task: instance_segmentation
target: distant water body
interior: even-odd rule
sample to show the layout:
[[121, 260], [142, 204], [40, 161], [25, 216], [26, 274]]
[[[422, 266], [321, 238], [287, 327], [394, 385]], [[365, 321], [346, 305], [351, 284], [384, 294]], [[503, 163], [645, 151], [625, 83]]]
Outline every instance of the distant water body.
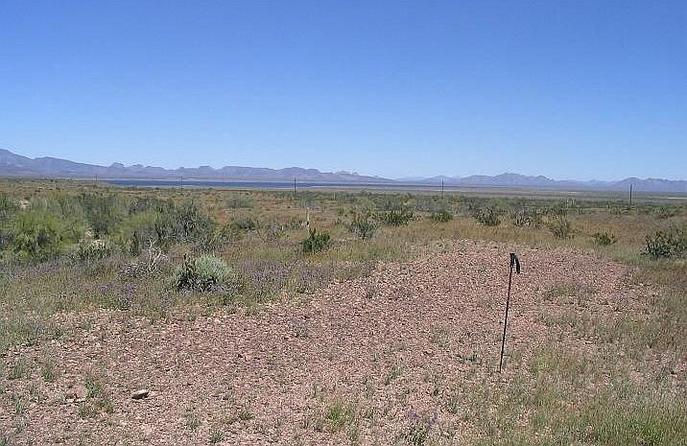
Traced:
[[[278, 181], [240, 181], [236, 180], [232, 181], [214, 180], [183, 180], [163, 179], [159, 180], [143, 179], [107, 179], [102, 182], [119, 186], [130, 187], [161, 188], [177, 188], [181, 187], [196, 188], [216, 188], [239, 189], [294, 189], [294, 182]], [[296, 181], [295, 185], [298, 189], [327, 188], [354, 188], [358, 189], [371, 188], [377, 189], [381, 188], [390, 189], [397, 189], [406, 187], [423, 188], [436, 188], [436, 186], [424, 185], [404, 185], [396, 183], [363, 183], [343, 182], [339, 183], [304, 181]]]
[[[394, 182], [384, 183], [373, 183], [297, 181], [295, 186], [299, 190], [313, 190], [317, 189], [340, 190], [412, 192], [441, 193], [443, 189], [448, 193], [461, 193], [469, 195], [527, 197], [552, 198], [565, 198], [569, 197], [595, 199], [623, 199], [626, 192], [614, 191], [574, 190], [558, 188], [540, 188], [526, 187], [447, 185], [442, 188], [440, 184], [419, 184]], [[242, 181], [238, 180], [228, 181], [221, 180], [161, 179], [103, 179], [102, 182], [122, 187], [157, 188], [174, 188], [199, 189], [206, 188], [248, 190], [293, 190], [294, 185], [293, 181]], [[637, 197], [642, 196], [646, 199], [664, 201], [677, 200], [681, 201], [687, 199], [687, 195], [681, 194], [668, 194], [639, 192]]]

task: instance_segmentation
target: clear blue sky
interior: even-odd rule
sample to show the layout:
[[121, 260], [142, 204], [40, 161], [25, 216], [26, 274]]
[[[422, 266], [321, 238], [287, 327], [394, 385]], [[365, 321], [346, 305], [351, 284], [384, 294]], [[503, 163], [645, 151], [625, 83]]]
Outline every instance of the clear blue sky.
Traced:
[[300, 166], [331, 170], [342, 169], [386, 176], [494, 174], [509, 171], [560, 178], [616, 179], [631, 175], [687, 179], [687, 1], [555, 1], [326, 1], [62, 1], [0, 0], [0, 146], [28, 156], [53, 156], [93, 163], [140, 163], [167, 167], [240, 165], [273, 167]]

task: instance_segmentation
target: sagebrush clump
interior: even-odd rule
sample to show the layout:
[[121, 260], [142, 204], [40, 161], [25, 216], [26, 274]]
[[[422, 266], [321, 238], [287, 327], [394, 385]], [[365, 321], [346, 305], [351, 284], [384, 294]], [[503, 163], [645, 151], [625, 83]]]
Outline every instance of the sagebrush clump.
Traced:
[[212, 255], [204, 255], [194, 258], [186, 257], [182, 265], [178, 267], [173, 276], [173, 281], [175, 288], [179, 290], [206, 291], [219, 291], [238, 283], [238, 277], [230, 267], [221, 259]]

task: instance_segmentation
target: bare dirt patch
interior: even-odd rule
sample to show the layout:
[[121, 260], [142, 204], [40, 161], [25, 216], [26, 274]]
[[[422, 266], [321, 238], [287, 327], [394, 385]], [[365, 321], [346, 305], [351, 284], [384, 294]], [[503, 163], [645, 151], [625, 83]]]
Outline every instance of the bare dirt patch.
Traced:
[[[502, 244], [464, 241], [441, 253], [404, 264], [384, 263], [369, 277], [335, 284], [312, 295], [284, 298], [255, 314], [224, 312], [191, 320], [183, 317], [154, 324], [113, 311], [87, 315], [92, 324], [81, 324], [78, 337], [12, 350], [2, 359], [5, 369], [0, 382], [0, 427], [12, 444], [425, 444], [458, 444], [483, 434], [463, 411], [480, 396], [463, 392], [465, 382], [477, 383], [483, 388], [497, 388], [528, 372], [524, 366], [535, 350], [553, 340], [563, 349], [574, 351], [598, 349], [593, 339], [569, 335], [575, 329], [561, 320], [565, 312], [603, 314], [617, 312], [641, 312], [652, 290], [627, 284], [628, 267], [590, 255], [563, 249], [548, 250], [517, 248], [524, 270], [513, 283], [513, 303], [507, 348], [511, 355], [504, 374], [496, 374], [510, 247]], [[148, 390], [147, 395], [131, 398], [139, 390]], [[78, 317], [64, 314], [65, 320]]]

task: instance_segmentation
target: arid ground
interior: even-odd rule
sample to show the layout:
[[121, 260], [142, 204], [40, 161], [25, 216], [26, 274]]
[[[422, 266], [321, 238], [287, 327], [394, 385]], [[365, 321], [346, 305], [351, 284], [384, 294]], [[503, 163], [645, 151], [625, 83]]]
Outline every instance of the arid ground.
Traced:
[[[1, 378], [0, 430], [16, 433], [12, 444], [157, 445], [182, 444], [521, 444], [621, 444], [623, 436], [612, 437], [613, 418], [639, 417], [621, 426], [634, 441], [643, 435], [642, 444], [684, 444], [686, 415], [684, 403], [687, 357], [656, 349], [636, 349], [630, 328], [652, 317], [652, 303], [658, 291], [634, 279], [633, 269], [593, 254], [562, 248], [545, 250], [492, 242], [459, 241], [435, 246], [434, 251], [406, 263], [383, 262], [367, 277], [337, 282], [314, 293], [277, 300], [258, 311], [238, 310], [191, 317], [180, 314], [165, 323], [123, 316], [118, 310], [63, 315], [62, 325], [73, 327], [73, 337], [11, 349], [2, 360], [9, 376]], [[505, 371], [497, 373], [508, 267], [508, 253], [515, 250], [524, 264], [522, 273], [514, 277]], [[655, 438], [642, 410], [644, 397], [653, 410], [670, 410], [659, 422], [675, 423]], [[149, 390], [146, 397], [132, 399], [134, 391]]]
[[[674, 197], [639, 195], [631, 206], [624, 196], [560, 195], [552, 197], [417, 192], [315, 191], [247, 191], [212, 189], [139, 189], [63, 180], [0, 180], [0, 446], [37, 445], [262, 445], [687, 445], [687, 205]], [[511, 251], [522, 260], [522, 273], [514, 276], [504, 371], [497, 373]]]

